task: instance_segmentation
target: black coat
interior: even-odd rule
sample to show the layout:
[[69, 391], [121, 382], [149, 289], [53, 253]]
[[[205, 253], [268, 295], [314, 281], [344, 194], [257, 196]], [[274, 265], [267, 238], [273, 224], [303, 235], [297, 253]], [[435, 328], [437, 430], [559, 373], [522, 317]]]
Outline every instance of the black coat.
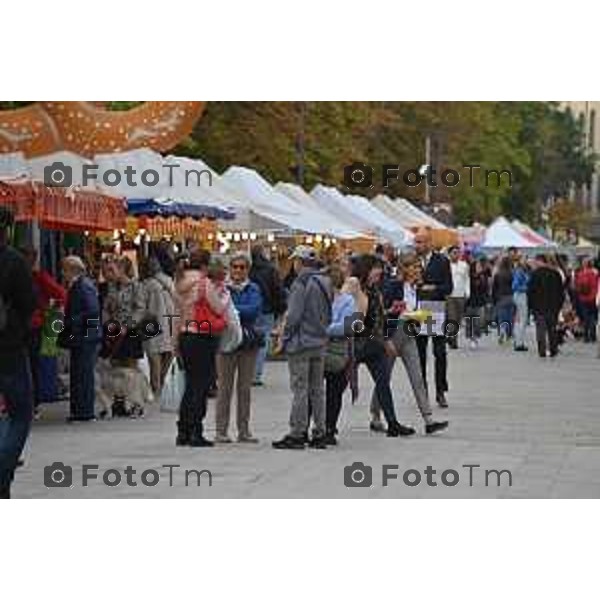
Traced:
[[36, 306], [36, 300], [33, 285], [31, 271], [21, 254], [10, 247], [0, 247], [0, 309], [3, 313], [1, 320], [5, 322], [0, 327], [0, 369], [5, 368], [9, 370], [13, 368], [10, 358], [15, 358], [16, 353], [22, 352], [28, 347], [32, 314]]
[[434, 291], [419, 291], [419, 300], [444, 301], [451, 293], [453, 288], [452, 273], [449, 259], [444, 255], [434, 252], [431, 256], [425, 268], [423, 275], [423, 285], [431, 284], [436, 286]]
[[547, 266], [543, 266], [534, 270], [531, 276], [528, 286], [528, 304], [530, 309], [535, 313], [544, 313], [557, 314], [560, 310], [564, 301], [564, 287], [562, 278], [556, 270]]
[[513, 297], [512, 282], [513, 276], [511, 271], [502, 271], [497, 271], [492, 280], [492, 299], [495, 305], [501, 298], [503, 298], [508, 296]]

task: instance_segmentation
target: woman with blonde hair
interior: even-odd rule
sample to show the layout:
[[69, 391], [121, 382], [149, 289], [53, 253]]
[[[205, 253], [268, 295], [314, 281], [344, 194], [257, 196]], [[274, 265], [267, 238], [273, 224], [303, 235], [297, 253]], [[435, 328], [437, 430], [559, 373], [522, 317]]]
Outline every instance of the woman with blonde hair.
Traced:
[[345, 279], [343, 268], [339, 265], [333, 264], [328, 271], [334, 293], [331, 322], [327, 329], [327, 333], [329, 337], [325, 358], [325, 367], [326, 429], [325, 444], [330, 445], [336, 445], [337, 424], [342, 404], [342, 398], [349, 382], [349, 363], [351, 359], [351, 347], [345, 331], [347, 322], [357, 310], [360, 303], [359, 298], [361, 293], [359, 280], [354, 277]]

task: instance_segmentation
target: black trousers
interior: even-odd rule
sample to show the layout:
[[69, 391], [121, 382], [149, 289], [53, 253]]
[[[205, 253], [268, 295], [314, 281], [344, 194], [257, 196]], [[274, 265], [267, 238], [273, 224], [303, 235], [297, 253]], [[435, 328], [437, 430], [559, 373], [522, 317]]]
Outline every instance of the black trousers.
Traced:
[[[433, 348], [436, 394], [439, 395], [448, 391], [447, 372], [447, 361], [446, 336], [431, 336]], [[427, 389], [427, 352], [429, 336], [421, 335], [416, 336], [423, 379]]]
[[536, 328], [536, 336], [538, 348], [538, 352], [540, 356], [545, 357], [548, 345], [551, 355], [555, 355], [558, 351], [558, 335], [557, 330], [558, 316], [558, 312], [552, 311], [542, 313], [538, 312], [534, 313], [535, 324]]
[[199, 335], [191, 333], [182, 333], [179, 340], [179, 348], [185, 374], [185, 389], [179, 409], [179, 427], [181, 431], [185, 431], [190, 435], [199, 437], [203, 435], [203, 421], [206, 415], [208, 394], [215, 377], [215, 357], [218, 346], [218, 337]]
[[337, 425], [339, 417], [341, 411], [343, 394], [348, 385], [348, 378], [346, 368], [338, 372], [325, 372], [326, 410], [326, 427], [327, 433], [337, 434]]

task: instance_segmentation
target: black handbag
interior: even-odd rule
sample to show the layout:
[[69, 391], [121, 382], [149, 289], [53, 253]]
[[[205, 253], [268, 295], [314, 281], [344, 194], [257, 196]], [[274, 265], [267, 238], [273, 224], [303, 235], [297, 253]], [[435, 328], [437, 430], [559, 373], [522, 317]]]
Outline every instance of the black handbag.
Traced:
[[264, 347], [266, 342], [265, 335], [261, 332], [257, 331], [255, 327], [251, 325], [242, 325], [242, 342], [240, 346], [240, 350], [247, 350], [256, 349]]

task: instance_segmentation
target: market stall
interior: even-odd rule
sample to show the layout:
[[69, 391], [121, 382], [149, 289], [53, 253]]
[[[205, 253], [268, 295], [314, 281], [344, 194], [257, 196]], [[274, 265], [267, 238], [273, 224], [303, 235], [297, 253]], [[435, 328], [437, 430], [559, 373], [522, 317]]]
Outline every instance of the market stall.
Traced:
[[401, 198], [392, 199], [384, 195], [378, 195], [372, 200], [372, 204], [387, 216], [398, 224], [414, 233], [421, 229], [426, 229], [431, 232], [432, 239], [434, 246], [440, 248], [458, 244], [459, 235], [456, 231], [448, 227], [430, 215], [421, 210], [405, 199]]

